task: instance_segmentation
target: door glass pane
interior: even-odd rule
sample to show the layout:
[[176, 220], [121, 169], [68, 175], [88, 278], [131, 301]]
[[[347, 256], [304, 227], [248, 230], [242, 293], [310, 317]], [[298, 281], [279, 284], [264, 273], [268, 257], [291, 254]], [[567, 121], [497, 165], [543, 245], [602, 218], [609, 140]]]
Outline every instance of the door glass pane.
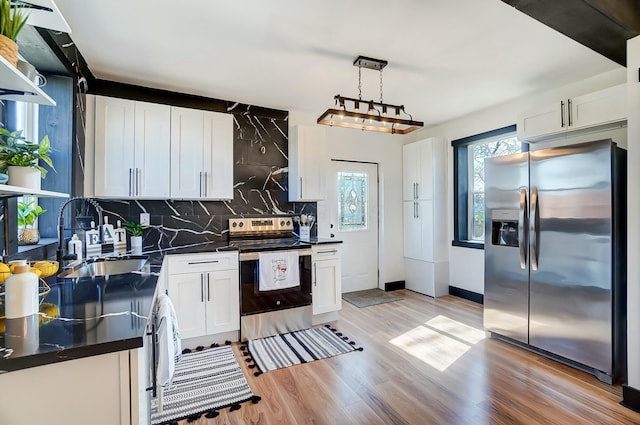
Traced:
[[340, 231], [356, 231], [367, 230], [368, 225], [367, 218], [368, 196], [368, 174], [362, 173], [338, 172], [338, 219]]

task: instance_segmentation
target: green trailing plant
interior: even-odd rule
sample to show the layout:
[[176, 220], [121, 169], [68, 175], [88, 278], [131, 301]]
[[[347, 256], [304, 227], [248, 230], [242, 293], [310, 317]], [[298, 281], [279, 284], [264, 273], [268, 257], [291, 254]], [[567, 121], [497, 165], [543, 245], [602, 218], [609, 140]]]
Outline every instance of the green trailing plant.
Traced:
[[142, 236], [143, 232], [143, 228], [141, 224], [132, 222], [133, 221], [127, 221], [124, 226], [125, 230], [133, 236]]
[[17, 218], [19, 227], [32, 227], [38, 217], [48, 211], [44, 209], [39, 205], [35, 205], [35, 200], [27, 203], [18, 203], [18, 211]]
[[0, 34], [14, 41], [16, 41], [18, 35], [28, 20], [28, 14], [26, 13], [26, 9], [16, 6], [12, 8], [11, 0], [0, 0]]
[[11, 132], [4, 128], [0, 128], [0, 172], [7, 173], [7, 166], [15, 166], [32, 167], [38, 169], [41, 173], [43, 179], [46, 175], [48, 170], [41, 166], [37, 160], [41, 160], [55, 172], [55, 168], [49, 154], [52, 150], [48, 136], [44, 136], [42, 140], [38, 143], [27, 141], [22, 135], [22, 131], [15, 131]]

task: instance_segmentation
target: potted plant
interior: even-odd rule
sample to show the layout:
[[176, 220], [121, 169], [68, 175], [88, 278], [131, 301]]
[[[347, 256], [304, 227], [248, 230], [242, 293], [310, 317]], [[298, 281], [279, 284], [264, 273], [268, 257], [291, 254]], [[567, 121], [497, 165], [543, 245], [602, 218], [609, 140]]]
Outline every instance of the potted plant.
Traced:
[[9, 184], [23, 187], [31, 189], [39, 190], [41, 185], [41, 181], [46, 175], [48, 170], [39, 164], [40, 159], [48, 166], [55, 171], [52, 161], [48, 154], [52, 151], [48, 136], [44, 136], [40, 143], [31, 142], [26, 140], [21, 131], [15, 131], [11, 132], [4, 128], [0, 128], [0, 172], [9, 174]]
[[17, 66], [18, 58], [18, 47], [16, 41], [18, 35], [26, 23], [28, 16], [24, 8], [18, 7], [12, 7], [12, 0], [0, 0], [0, 54], [10, 63], [14, 66]]
[[131, 243], [131, 250], [133, 254], [142, 254], [142, 240], [143, 228], [141, 224], [132, 222], [133, 221], [127, 221], [124, 226], [125, 230], [132, 236], [130, 237]]
[[40, 235], [38, 229], [33, 227], [38, 217], [47, 211], [38, 205], [34, 205], [35, 201], [24, 203], [18, 203], [18, 212], [17, 216], [18, 224], [18, 245], [24, 245], [37, 244], [40, 239]]

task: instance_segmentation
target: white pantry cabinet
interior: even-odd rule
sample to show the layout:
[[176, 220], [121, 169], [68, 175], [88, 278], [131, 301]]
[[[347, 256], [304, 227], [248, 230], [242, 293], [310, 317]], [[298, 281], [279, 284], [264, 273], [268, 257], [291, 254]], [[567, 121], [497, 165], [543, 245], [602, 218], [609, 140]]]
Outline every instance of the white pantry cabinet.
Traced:
[[430, 138], [423, 140], [403, 146], [403, 217], [405, 269], [405, 288], [427, 295], [436, 297], [448, 294], [448, 248], [446, 238], [446, 152], [444, 140], [436, 138]]
[[339, 244], [323, 244], [312, 246], [313, 285], [312, 287], [313, 311], [314, 315], [322, 314], [341, 310], [342, 303], [341, 292], [341, 262], [340, 257]]
[[326, 196], [326, 174], [328, 166], [328, 161], [326, 148], [325, 129], [319, 125], [310, 126], [297, 125], [290, 128], [288, 148], [289, 158], [289, 201], [294, 202], [323, 200]]
[[171, 107], [171, 199], [233, 199], [233, 115], [208, 111], [175, 107]]
[[168, 274], [168, 294], [174, 305], [180, 329], [181, 338], [186, 339], [240, 330], [238, 252], [229, 253], [207, 253], [172, 255], [167, 258]]
[[94, 147], [94, 196], [108, 198], [132, 198], [165, 199], [169, 197], [170, 110], [169, 106], [101, 96], [95, 96]]
[[626, 100], [626, 83], [573, 98], [562, 99], [552, 104], [548, 104], [525, 112], [520, 115], [517, 126], [517, 136], [520, 141], [533, 142], [568, 131], [581, 130], [597, 126], [623, 121], [627, 119]]

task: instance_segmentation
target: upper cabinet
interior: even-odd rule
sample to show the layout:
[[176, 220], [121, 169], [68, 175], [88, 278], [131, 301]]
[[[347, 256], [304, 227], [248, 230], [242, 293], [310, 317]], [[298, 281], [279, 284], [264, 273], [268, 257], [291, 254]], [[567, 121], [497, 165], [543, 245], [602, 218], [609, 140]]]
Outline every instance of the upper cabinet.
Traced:
[[171, 111], [169, 106], [100, 96], [95, 96], [95, 122], [94, 133], [95, 163], [94, 196], [109, 198], [133, 198], [164, 199], [170, 196], [170, 179], [170, 115]]
[[233, 115], [101, 96], [87, 95], [87, 102], [85, 188], [85, 196], [125, 199], [178, 199], [217, 200], [233, 198]]
[[290, 128], [289, 137], [289, 201], [294, 202], [323, 200], [326, 195], [325, 185], [326, 180], [327, 158], [325, 132], [324, 128], [317, 125], [313, 126], [304, 126], [298, 125]]
[[233, 199], [233, 116], [229, 114], [175, 107], [171, 107], [171, 198], [178, 199]]
[[427, 142], [425, 143], [412, 143], [403, 146], [403, 201], [424, 200], [431, 199], [433, 195], [433, 169], [432, 165], [433, 159], [433, 145]]
[[554, 103], [521, 114], [517, 126], [517, 134], [520, 141], [532, 142], [568, 131], [579, 130], [626, 120], [627, 116], [626, 103], [626, 84], [609, 88], [577, 97], [559, 100]]

